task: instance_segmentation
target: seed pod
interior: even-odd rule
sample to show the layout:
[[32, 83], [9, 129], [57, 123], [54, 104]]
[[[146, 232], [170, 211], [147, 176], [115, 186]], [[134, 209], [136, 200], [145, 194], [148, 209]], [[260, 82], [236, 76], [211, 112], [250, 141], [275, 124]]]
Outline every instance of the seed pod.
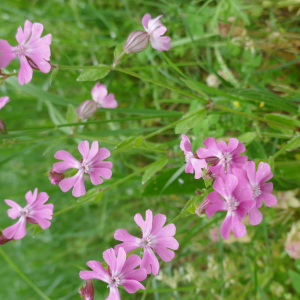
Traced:
[[140, 52], [144, 50], [148, 47], [149, 43], [150, 36], [147, 32], [138, 30], [140, 31], [135, 31], [129, 34], [127, 38], [126, 42], [123, 48], [125, 52], [127, 54]]
[[76, 110], [79, 118], [82, 119], [87, 119], [93, 117], [97, 110], [97, 104], [95, 101], [89, 100], [87, 100], [82, 103], [81, 104]]

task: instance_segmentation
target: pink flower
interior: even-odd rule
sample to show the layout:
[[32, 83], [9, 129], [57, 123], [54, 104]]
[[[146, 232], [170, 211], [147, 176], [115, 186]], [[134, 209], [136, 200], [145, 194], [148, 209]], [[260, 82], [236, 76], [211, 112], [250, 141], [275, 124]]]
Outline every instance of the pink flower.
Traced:
[[223, 176], [224, 180], [220, 177], [216, 179], [213, 185], [214, 191], [207, 195], [210, 202], [206, 207], [206, 213], [209, 218], [217, 211], [227, 211], [227, 214], [221, 226], [220, 231], [222, 238], [228, 239], [232, 228], [234, 235], [238, 238], [244, 236], [246, 233], [246, 226], [241, 222], [244, 218], [249, 210], [255, 205], [255, 201], [252, 200], [252, 194], [246, 183], [240, 178], [245, 178], [244, 170], [240, 169], [235, 169], [235, 175], [231, 174], [227, 174]]
[[9, 97], [7, 96], [3, 96], [5, 97], [1, 97], [0, 100], [0, 111], [9, 101]]
[[97, 261], [90, 261], [86, 264], [94, 271], [80, 271], [79, 275], [81, 279], [85, 280], [90, 279], [97, 279], [108, 283], [108, 287], [110, 290], [109, 296], [105, 300], [121, 300], [118, 288], [119, 285], [123, 285], [126, 291], [131, 294], [135, 292], [140, 289], [146, 289], [139, 281], [145, 280], [147, 276], [146, 270], [142, 268], [138, 269], [134, 269], [142, 262], [139, 256], [134, 254], [129, 256], [126, 261], [126, 254], [123, 248], [120, 248], [116, 259], [115, 249], [111, 248], [103, 252], [103, 257], [108, 266], [107, 272], [103, 267], [101, 263]]
[[142, 229], [142, 238], [138, 238], [131, 235], [124, 229], [117, 229], [113, 237], [117, 240], [124, 242], [116, 246], [115, 249], [116, 251], [122, 247], [128, 253], [133, 250], [142, 247], [144, 252], [141, 264], [141, 268], [145, 268], [149, 275], [151, 272], [151, 266], [153, 275], [157, 275], [159, 271], [159, 263], [153, 251], [154, 250], [164, 262], [169, 262], [174, 258], [175, 254], [172, 250], [178, 250], [179, 244], [174, 236], [176, 232], [176, 228], [174, 224], [168, 224], [167, 226], [163, 227], [166, 221], [166, 216], [162, 214], [158, 214], [153, 217], [152, 211], [149, 208], [146, 212], [146, 220], [145, 222], [140, 214], [136, 214], [134, 218], [136, 224]]
[[192, 152], [191, 145], [189, 138], [183, 134], [182, 135], [182, 139], [180, 145], [181, 150], [184, 151], [185, 157], [186, 166], [185, 171], [187, 173], [194, 173], [195, 171], [195, 179], [198, 179], [202, 177], [202, 168], [206, 169], [207, 168], [207, 164], [205, 160], [206, 159], [200, 159], [195, 157], [194, 153]]
[[91, 93], [92, 95], [93, 100], [98, 104], [98, 108], [102, 108], [100, 107], [107, 108], [116, 108], [118, 105], [117, 100], [116, 102], [114, 94], [110, 93], [111, 94], [107, 95], [108, 92], [106, 86], [104, 85], [100, 85], [99, 81], [93, 88]]
[[252, 191], [252, 195], [253, 195], [252, 199], [255, 200], [256, 204], [254, 207], [249, 210], [249, 223], [252, 225], [257, 225], [262, 221], [263, 217], [259, 209], [262, 205], [262, 201], [269, 207], [274, 206], [277, 202], [277, 198], [273, 195], [271, 193], [273, 189], [273, 183], [270, 182], [266, 183], [266, 181], [270, 180], [273, 176], [270, 166], [266, 163], [260, 162], [256, 173], [255, 163], [252, 161], [250, 161], [244, 164], [243, 168], [246, 172], [249, 186]]
[[151, 15], [149, 14], [145, 14], [142, 20], [143, 27], [145, 28], [146, 32], [150, 35], [150, 39], [152, 47], [157, 50], [160, 51], [166, 51], [170, 50], [171, 44], [171, 38], [168, 36], [162, 36], [167, 30], [167, 29], [162, 23], [159, 19], [163, 16], [161, 15], [159, 16], [154, 19], [151, 19]]
[[73, 176], [69, 178], [62, 179], [59, 183], [60, 188], [63, 192], [67, 192], [69, 190], [74, 187], [72, 193], [74, 197], [79, 197], [85, 194], [86, 190], [84, 184], [84, 174], [89, 174], [92, 184], [97, 185], [103, 183], [102, 177], [106, 179], [111, 178], [112, 174], [111, 168], [113, 164], [108, 161], [102, 161], [110, 156], [110, 151], [105, 148], [100, 148], [97, 141], [92, 142], [91, 150], [89, 150], [89, 141], [83, 141], [79, 143], [78, 149], [81, 154], [84, 158], [80, 162], [73, 157], [70, 153], [64, 150], [57, 151], [54, 156], [55, 158], [63, 160], [63, 162], [54, 163], [53, 170], [58, 173], [62, 173], [68, 169], [73, 168], [79, 171]]
[[33, 24], [26, 19], [24, 27], [24, 33], [21, 26], [18, 29], [16, 36], [16, 38], [19, 44], [15, 47], [10, 46], [10, 44], [5, 40], [0, 40], [0, 68], [6, 68], [9, 64], [11, 60], [18, 56], [21, 65], [20, 70], [18, 77], [18, 82], [22, 85], [30, 82], [32, 78], [33, 72], [32, 68], [37, 69], [44, 73], [49, 73], [51, 69], [51, 65], [49, 64], [50, 58], [50, 48], [52, 37], [51, 33], [41, 38], [42, 33], [44, 28], [42, 24], [38, 23]]
[[237, 167], [241, 168], [243, 164], [247, 162], [247, 156], [240, 156], [239, 154], [245, 152], [245, 146], [235, 138], [230, 138], [228, 146], [226, 144], [223, 140], [217, 144], [215, 138], [209, 136], [203, 143], [208, 149], [202, 147], [198, 149], [197, 154], [199, 158], [205, 158], [209, 162], [213, 162], [213, 166], [208, 167], [214, 174], [219, 175], [223, 175], [225, 172], [225, 166], [227, 166], [227, 171], [230, 173], [233, 167]]
[[38, 189], [36, 188], [32, 194], [31, 190], [26, 193], [25, 198], [28, 204], [23, 208], [15, 202], [7, 199], [5, 200], [6, 204], [12, 207], [7, 212], [9, 217], [13, 219], [20, 217], [17, 223], [7, 228], [3, 232], [4, 236], [8, 239], [19, 239], [23, 238], [26, 234], [26, 222], [34, 224], [39, 224], [42, 229], [48, 228], [51, 224], [50, 220], [52, 219], [53, 209], [54, 208], [53, 204], [44, 204], [49, 198], [48, 194], [44, 192], [38, 193]]
[[80, 297], [84, 299], [85, 300], [93, 300], [94, 298], [94, 288], [92, 279], [88, 279], [83, 286], [78, 290], [79, 294], [83, 297]]

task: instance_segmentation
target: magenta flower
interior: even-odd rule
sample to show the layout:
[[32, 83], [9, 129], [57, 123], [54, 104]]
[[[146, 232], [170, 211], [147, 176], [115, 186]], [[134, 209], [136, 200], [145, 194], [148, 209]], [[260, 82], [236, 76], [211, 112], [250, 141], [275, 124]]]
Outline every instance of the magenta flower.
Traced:
[[262, 221], [263, 217], [259, 209], [262, 205], [262, 201], [269, 207], [274, 206], [277, 202], [277, 198], [273, 195], [271, 193], [273, 189], [273, 183], [270, 182], [266, 183], [266, 181], [270, 180], [273, 176], [270, 166], [266, 163], [260, 162], [256, 173], [255, 163], [252, 161], [250, 161], [244, 164], [243, 168], [246, 172], [249, 186], [252, 191], [252, 199], [255, 200], [256, 204], [254, 207], [249, 210], [249, 223], [252, 225], [257, 225]]
[[162, 36], [167, 30], [167, 29], [162, 23], [159, 19], [163, 16], [161, 15], [159, 16], [154, 19], [151, 19], [151, 15], [149, 14], [145, 14], [142, 20], [142, 24], [146, 31], [150, 36], [150, 38], [151, 44], [153, 48], [159, 51], [166, 51], [170, 50], [171, 44], [171, 38], [168, 36]]
[[18, 82], [22, 85], [31, 81], [33, 73], [33, 69], [38, 69], [44, 73], [49, 73], [51, 69], [51, 66], [49, 62], [51, 53], [50, 51], [50, 47], [52, 39], [52, 35], [50, 33], [42, 38], [41, 37], [44, 28], [42, 24], [38, 23], [32, 23], [26, 19], [24, 27], [24, 33], [21, 26], [18, 29], [16, 36], [19, 45], [15, 47], [10, 46], [10, 44], [5, 40], [0, 40], [0, 68], [6, 68], [9, 64], [11, 60], [18, 56], [21, 65], [19, 74], [18, 75]]
[[245, 171], [241, 169], [235, 169], [235, 175], [231, 174], [227, 174], [223, 176], [224, 180], [220, 177], [216, 179], [213, 185], [214, 191], [207, 195], [207, 199], [211, 202], [206, 207], [206, 213], [209, 218], [217, 211], [227, 211], [227, 214], [221, 226], [220, 231], [222, 238], [228, 239], [232, 228], [234, 235], [238, 238], [244, 236], [246, 233], [246, 226], [241, 222], [244, 218], [249, 210], [255, 205], [255, 201], [251, 200], [252, 196], [251, 190], [247, 186], [247, 182], [245, 182]]
[[159, 262], [153, 251], [154, 250], [164, 262], [169, 262], [174, 258], [175, 254], [172, 250], [178, 250], [179, 244], [174, 236], [176, 232], [176, 228], [174, 224], [168, 224], [167, 226], [163, 227], [166, 221], [166, 216], [162, 214], [158, 214], [153, 217], [152, 211], [149, 208], [146, 212], [146, 220], [145, 222], [140, 214], [136, 214], [134, 218], [135, 222], [142, 229], [142, 238], [138, 238], [131, 235], [124, 229], [117, 229], [113, 237], [117, 240], [124, 242], [116, 246], [115, 249], [116, 251], [122, 247], [128, 253], [133, 250], [142, 247], [144, 252], [141, 264], [141, 268], [145, 268], [149, 275], [151, 272], [151, 266], [153, 275], [157, 275], [159, 271]]
[[108, 92], [106, 86], [102, 84], [101, 86], [99, 82], [93, 87], [91, 94], [93, 99], [97, 104], [98, 108], [102, 108], [100, 107], [107, 108], [116, 108], [118, 105], [117, 100], [116, 102], [114, 94], [111, 93], [107, 95]]
[[32, 194], [31, 190], [26, 193], [25, 198], [28, 204], [23, 208], [15, 202], [11, 200], [6, 199], [5, 202], [8, 205], [12, 207], [7, 212], [9, 217], [13, 219], [20, 217], [17, 223], [7, 228], [3, 231], [3, 235], [8, 239], [19, 239], [23, 238], [26, 234], [26, 222], [34, 224], [39, 224], [42, 229], [48, 228], [51, 224], [50, 220], [52, 219], [53, 209], [54, 208], [53, 204], [44, 204], [49, 198], [48, 194], [44, 192], [38, 193], [37, 187]]
[[81, 154], [84, 158], [80, 162], [73, 157], [70, 153], [64, 150], [57, 151], [54, 157], [58, 159], [63, 160], [63, 162], [54, 163], [53, 170], [58, 173], [62, 173], [68, 169], [73, 168], [79, 171], [73, 176], [69, 178], [62, 179], [59, 183], [60, 188], [63, 192], [67, 192], [69, 190], [74, 186], [72, 193], [74, 197], [79, 197], [85, 194], [86, 190], [84, 184], [84, 174], [89, 174], [92, 184], [97, 185], [103, 183], [103, 179], [101, 177], [107, 179], [111, 178], [112, 174], [111, 169], [113, 165], [110, 161], [102, 161], [110, 156], [110, 151], [105, 148], [99, 148], [98, 142], [96, 141], [93, 142], [90, 151], [89, 148], [89, 141], [83, 141], [79, 143], [78, 149]]
[[140, 289], [146, 289], [139, 281], [145, 280], [147, 276], [146, 270], [142, 268], [138, 269], [134, 269], [142, 262], [139, 256], [134, 254], [130, 255], [126, 261], [126, 254], [123, 248], [120, 248], [116, 259], [115, 249], [111, 248], [103, 252], [103, 257], [108, 266], [108, 270], [105, 270], [100, 262], [96, 261], [90, 261], [86, 264], [94, 271], [80, 271], [79, 275], [81, 279], [85, 280], [90, 279], [97, 279], [108, 283], [108, 287], [110, 290], [109, 296], [105, 300], [120, 300], [120, 294], [118, 288], [119, 285], [123, 285], [126, 291], [131, 294], [135, 292]]
[[247, 156], [240, 156], [239, 154], [245, 152], [245, 146], [235, 138], [230, 138], [228, 147], [224, 141], [222, 141], [217, 144], [215, 138], [209, 136], [203, 143], [208, 149], [200, 147], [197, 152], [198, 158], [205, 158], [209, 162], [213, 162], [213, 165], [208, 168], [216, 175], [221, 175], [225, 174], [225, 166], [227, 166], [227, 170], [230, 174], [232, 169], [234, 167], [242, 168], [243, 164], [247, 162]]
[[10, 101], [8, 96], [3, 96], [5, 97], [0, 97], [0, 110]]
[[188, 137], [183, 134], [182, 135], [182, 139], [180, 145], [181, 150], [184, 151], [185, 157], [186, 166], [185, 171], [187, 173], [194, 173], [195, 171], [195, 179], [198, 179], [202, 177], [202, 169], [206, 169], [207, 168], [207, 164], [205, 160], [206, 159], [200, 159], [195, 157], [194, 153], [192, 152], [191, 143]]

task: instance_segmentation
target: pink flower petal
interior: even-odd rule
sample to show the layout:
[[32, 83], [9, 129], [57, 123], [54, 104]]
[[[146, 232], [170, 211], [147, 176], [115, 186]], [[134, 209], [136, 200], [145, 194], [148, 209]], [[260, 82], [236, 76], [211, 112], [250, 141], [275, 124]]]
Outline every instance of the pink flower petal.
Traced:
[[120, 295], [118, 288], [114, 287], [112, 287], [111, 289], [110, 287], [110, 292], [108, 297], [104, 300], [121, 300]]
[[84, 159], [88, 159], [89, 153], [89, 142], [87, 141], [83, 141], [79, 143], [78, 148], [79, 151], [83, 158]]
[[262, 193], [258, 198], [266, 204], [266, 206], [270, 207], [276, 205], [277, 203], [277, 199], [273, 194], [269, 193], [262, 192]]
[[18, 78], [19, 84], [23, 85], [25, 82], [26, 84], [29, 83], [31, 81], [33, 73], [33, 71], [28, 62], [25, 56], [23, 55], [19, 55], [20, 63], [21, 65], [20, 70], [18, 76]]
[[42, 229], [46, 229], [50, 227], [51, 226], [51, 222], [36, 214], [35, 213], [32, 217], [32, 219], [34, 219], [37, 224], [39, 224]]
[[153, 19], [150, 19], [148, 22], [148, 27], [147, 29], [148, 33], [152, 33], [157, 27], [162, 26], [163, 26], [162, 21], [161, 23], [160, 18], [164, 15], [159, 15], [159, 16]]
[[[131, 273], [137, 270], [135, 270], [134, 269], [141, 264], [141, 259], [138, 255], [134, 254], [133, 254], [129, 256], [124, 265], [122, 271], [120, 275], [125, 278], [128, 279], [132, 279], [140, 281], [146, 279], [138, 279], [134, 274], [136, 273]], [[142, 269], [137, 269], [140, 270], [144, 270]], [[137, 276], [139, 276], [138, 273]]]
[[170, 236], [161, 236], [163, 237], [156, 238], [155, 245], [154, 244], [153, 248], [156, 252], [155, 247], [158, 246], [168, 248], [174, 250], [178, 250], [179, 246], [179, 244], [177, 240], [174, 237]]
[[143, 230], [143, 236], [147, 236], [151, 233], [153, 220], [153, 214], [151, 210], [149, 208], [146, 212], [146, 217], [145, 226]]
[[139, 282], [135, 280], [124, 279], [121, 281], [121, 285], [123, 285], [128, 293], [132, 294], [141, 289], [145, 290], [145, 287]]
[[9, 101], [9, 97], [7, 96], [3, 96], [5, 97], [0, 97], [0, 111]]
[[167, 218], [165, 215], [161, 214], [156, 214], [153, 219], [152, 229], [151, 233], [152, 235], [156, 235], [163, 227], [166, 222]]
[[215, 212], [220, 211], [226, 211], [228, 207], [227, 204], [224, 199], [222, 199], [220, 195], [215, 191], [214, 191], [209, 194], [208, 193], [207, 199], [209, 200], [209, 204], [205, 207], [206, 215], [207, 213], [208, 218], [212, 218], [211, 217]]
[[186, 135], [182, 134], [182, 139], [180, 143], [180, 147], [183, 152], [184, 150], [184, 153], [188, 152], [192, 152], [191, 143], [189, 139]]
[[235, 237], [239, 238], [244, 236], [246, 233], [246, 226], [240, 221], [236, 215], [232, 215], [232, 229], [235, 236]]
[[8, 216], [12, 219], [15, 219], [19, 217], [21, 213], [22, 209], [22, 207], [18, 204], [15, 202], [11, 200], [6, 199], [5, 202], [5, 203], [11, 207], [13, 208], [7, 210], [7, 212]]
[[187, 163], [185, 169], [185, 173], [189, 173], [193, 174], [194, 173], [194, 169], [192, 164], [191, 163]]
[[16, 239], [20, 239], [24, 237], [26, 234], [26, 219], [23, 215], [18, 221], [18, 222], [11, 226], [5, 229], [4, 228], [3, 235], [8, 239], [12, 239], [12, 238]]
[[[110, 277], [106, 270], [105, 270], [100, 262], [96, 261], [88, 261], [87, 264], [97, 275], [97, 277], [93, 277], [105, 282], [109, 282]], [[83, 278], [80, 276], [83, 279], [92, 279], [90, 278]]]
[[262, 162], [260, 162], [257, 170], [256, 177], [256, 182], [259, 183], [266, 180], [263, 179], [267, 177], [270, 179], [271, 177], [269, 178], [269, 174], [271, 173], [271, 168], [269, 164]]
[[100, 161], [105, 159], [109, 157], [110, 155], [110, 151], [106, 148], [99, 148], [97, 155], [95, 156], [91, 162], [96, 168], [99, 162]]
[[230, 233], [232, 228], [232, 217], [231, 212], [228, 212], [220, 228], [220, 231], [221, 235], [224, 239], [228, 239], [230, 237]]
[[[34, 207], [37, 207], [42, 205], [46, 202], [48, 201], [49, 197], [49, 196], [46, 192], [42, 192], [37, 195], [37, 197], [35, 194], [34, 201], [32, 202], [28, 202], [27, 200], [28, 204], [33, 204], [30, 206]], [[38, 192], [37, 187], [34, 192], [35, 193], [37, 193]], [[26, 199], [26, 195], [27, 195], [26, 193], [25, 197]]]
[[115, 270], [112, 270], [112, 276], [114, 276], [120, 274], [122, 271], [122, 269], [125, 263], [126, 259], [126, 253], [125, 251], [121, 246], [118, 251], [117, 261], [116, 262], [116, 266]]
[[84, 176], [83, 172], [79, 171], [77, 171], [79, 172], [75, 175], [69, 178], [66, 178], [60, 181], [59, 184], [60, 187], [63, 192], [67, 192], [68, 191], [73, 187], [74, 187], [72, 192], [73, 196], [78, 197], [79, 197], [85, 194], [86, 192], [84, 184]]
[[117, 260], [115, 252], [113, 248], [110, 248], [103, 252], [103, 257], [105, 261], [109, 266], [112, 273], [115, 273], [117, 264]]
[[172, 260], [175, 256], [175, 255], [174, 251], [168, 249], [162, 246], [156, 245], [155, 245], [154, 249], [155, 251], [163, 261], [168, 262]]
[[157, 275], [159, 271], [159, 263], [154, 253], [151, 248], [144, 248], [144, 254], [141, 263], [141, 268], [145, 268], [147, 272], [147, 274], [151, 274], [151, 267], [153, 275]]
[[134, 219], [136, 223], [141, 229], [144, 233], [145, 223], [145, 222], [140, 214], [139, 213], [135, 215]]
[[204, 159], [200, 159], [192, 158], [191, 161], [191, 163], [195, 171], [195, 179], [198, 179], [202, 177], [202, 170], [207, 167], [207, 164], [205, 160]]
[[172, 223], [164, 227], [155, 234], [156, 237], [171, 237], [175, 235], [176, 233], [176, 226]]
[[[127, 279], [139, 281], [142, 281], [146, 279], [147, 277], [147, 273], [145, 269], [141, 268], [134, 270], [129, 271], [131, 272], [123, 273], [123, 272], [121, 273], [126, 275], [124, 275], [125, 277], [123, 278]], [[138, 266], [140, 264], [139, 262]], [[141, 258], [140, 261], [141, 263]]]
[[0, 39], [0, 69], [2, 68], [6, 68], [9, 64], [16, 56], [17, 55], [13, 53], [13, 48], [15, 47], [10, 46], [10, 44], [5, 40]]
[[142, 24], [143, 26], [147, 31], [148, 27], [148, 23], [151, 19], [151, 15], [149, 14], [145, 14], [142, 19]]
[[25, 199], [26, 199], [28, 205], [31, 205], [36, 200], [38, 192], [38, 191], [37, 187], [32, 194], [32, 191], [28, 191], [25, 195]]
[[260, 224], [263, 218], [263, 215], [262, 214], [256, 206], [255, 206], [249, 210], [249, 223], [252, 225], [256, 225]]
[[239, 142], [236, 148], [230, 152], [233, 152], [231, 153], [233, 156], [237, 156], [242, 153], [245, 152], [246, 149], [245, 148], [244, 144], [240, 142]]
[[110, 93], [109, 95], [105, 97], [105, 98], [102, 102], [102, 107], [105, 108], [111, 108], [109, 109], [117, 108], [118, 106], [118, 104], [116, 100], [115, 101], [115, 97], [114, 94]]
[[240, 203], [237, 208], [235, 212], [237, 216], [238, 216], [240, 220], [243, 220], [249, 210], [255, 206], [256, 202], [252, 200], [247, 200], [249, 201], [244, 201], [240, 202]]
[[71, 168], [75, 168], [79, 169], [81, 165], [70, 153], [64, 150], [59, 150], [61, 151], [56, 152], [54, 156], [57, 159], [63, 160], [65, 162], [59, 162], [54, 164], [53, 166], [54, 170], [58, 173], [61, 173]]
[[171, 41], [170, 37], [155, 37], [151, 35], [150, 37], [151, 45], [153, 48], [159, 51], [169, 51], [171, 47]]
[[[238, 143], [240, 142], [235, 138], [230, 138], [228, 145], [227, 152], [234, 153], [235, 153], [235, 151], [237, 148], [239, 144], [243, 145], [242, 143]], [[245, 151], [244, 149], [243, 153]]]
[[100, 101], [104, 100], [104, 99], [107, 95], [107, 89], [105, 85], [100, 85], [99, 81], [93, 88], [91, 93], [92, 95], [93, 100], [98, 103], [100, 103]]
[[19, 44], [23, 44], [26, 43], [26, 42], [30, 36], [32, 29], [32, 23], [28, 20], [26, 20], [24, 26], [24, 34], [21, 26], [19, 27], [16, 36], [16, 38]]

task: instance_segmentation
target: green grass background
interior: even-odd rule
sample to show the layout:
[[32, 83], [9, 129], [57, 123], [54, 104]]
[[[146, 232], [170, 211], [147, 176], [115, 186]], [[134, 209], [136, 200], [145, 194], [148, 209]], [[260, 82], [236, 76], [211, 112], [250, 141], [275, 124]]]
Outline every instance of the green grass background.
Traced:
[[[214, 91], [207, 93], [214, 102], [235, 110], [263, 118], [270, 113], [287, 115], [286, 125], [298, 124], [300, 40], [299, 30], [299, 4], [292, 0], [281, 1], [237, 0], [144, 1], [138, 0], [84, 1], [74, 0], [36, 1], [0, 0], [0, 38], [16, 45], [15, 35], [18, 27], [23, 26], [26, 19], [44, 24], [44, 34], [52, 33], [51, 60], [55, 64], [72, 66], [112, 64], [114, 48], [125, 41], [128, 34], [134, 30], [142, 30], [141, 19], [146, 12], [154, 17], [163, 13], [163, 22], [168, 29], [167, 33], [172, 39], [172, 48], [166, 55], [189, 78], [205, 85], [206, 76], [222, 71], [228, 76], [218, 88], [232, 96], [244, 97], [242, 101], [237, 102]], [[9, 131], [8, 136], [0, 134], [0, 225], [2, 229], [14, 223], [7, 215], [4, 199], [11, 199], [24, 206], [24, 193], [37, 187], [48, 194], [56, 212], [78, 203], [71, 193], [64, 193], [56, 186], [51, 185], [45, 173], [51, 169], [56, 151], [65, 149], [79, 159], [77, 147], [80, 140], [97, 140], [111, 151], [127, 137], [144, 136], [179, 119], [181, 114], [203, 106], [200, 101], [146, 81], [115, 71], [100, 81], [114, 94], [120, 106], [115, 110], [99, 110], [92, 121], [122, 119], [122, 122], [89, 124], [77, 128], [75, 136], [69, 137], [70, 127], [42, 129], [37, 128], [65, 123], [68, 104], [78, 105], [91, 97], [90, 92], [95, 82], [78, 82], [79, 70], [60, 69], [56, 76], [35, 72], [31, 83], [21, 87], [13, 76], [0, 86], [0, 96], [8, 95], [11, 101], [0, 113]], [[180, 136], [171, 128], [148, 140], [163, 146], [153, 150], [145, 148], [118, 152], [109, 159], [114, 163], [112, 178], [96, 188], [104, 188], [162, 158], [170, 156], [166, 166], [143, 185], [141, 173], [104, 192], [101, 201], [87, 203], [54, 217], [51, 227], [33, 237], [34, 230], [29, 230], [24, 239], [1, 246], [0, 259], [0, 299], [53, 299], [57, 300], [80, 299], [77, 290], [83, 282], [78, 275], [80, 270], [87, 269], [85, 263], [90, 260], [103, 261], [102, 252], [118, 243], [112, 238], [116, 229], [123, 228], [134, 234], [140, 234], [133, 219], [136, 213], [144, 214], [149, 207], [154, 213], [164, 213], [170, 221], [177, 216], [198, 188], [204, 188], [203, 180], [194, 180], [193, 175], [181, 174], [168, 189], [161, 191], [170, 178], [185, 163], [179, 148]], [[299, 220], [299, 208], [263, 208], [264, 220], [259, 226], [247, 226], [248, 236], [246, 240], [212, 242], [208, 231], [221, 224], [223, 213], [216, 214], [211, 220], [191, 214], [176, 221], [178, 239], [180, 247], [174, 260], [163, 265], [161, 274], [149, 284], [146, 299], [164, 300], [227, 299], [299, 299], [295, 283], [300, 275], [292, 278], [288, 270], [299, 271], [299, 263], [288, 256], [284, 249], [286, 236], [293, 222]], [[186, 133], [195, 138], [192, 145], [196, 150], [207, 137], [223, 138], [236, 137], [251, 131], [254, 138], [247, 141], [247, 154], [250, 159], [266, 161], [275, 155], [274, 180], [275, 192], [295, 190], [300, 184], [300, 159], [299, 150], [277, 153], [288, 141], [297, 135], [297, 131], [214, 109], [209, 111], [205, 119]], [[161, 53], [150, 47], [143, 52], [131, 55], [119, 66], [184, 91], [189, 89]], [[105, 299], [109, 293], [105, 283], [94, 280], [96, 292], [95, 299]], [[142, 292], [131, 295], [121, 289], [121, 299], [142, 299]], [[19, 62], [14, 60], [5, 71], [12, 72], [19, 69]], [[86, 181], [87, 190], [94, 187]], [[19, 275], [9, 261], [19, 269]]]

